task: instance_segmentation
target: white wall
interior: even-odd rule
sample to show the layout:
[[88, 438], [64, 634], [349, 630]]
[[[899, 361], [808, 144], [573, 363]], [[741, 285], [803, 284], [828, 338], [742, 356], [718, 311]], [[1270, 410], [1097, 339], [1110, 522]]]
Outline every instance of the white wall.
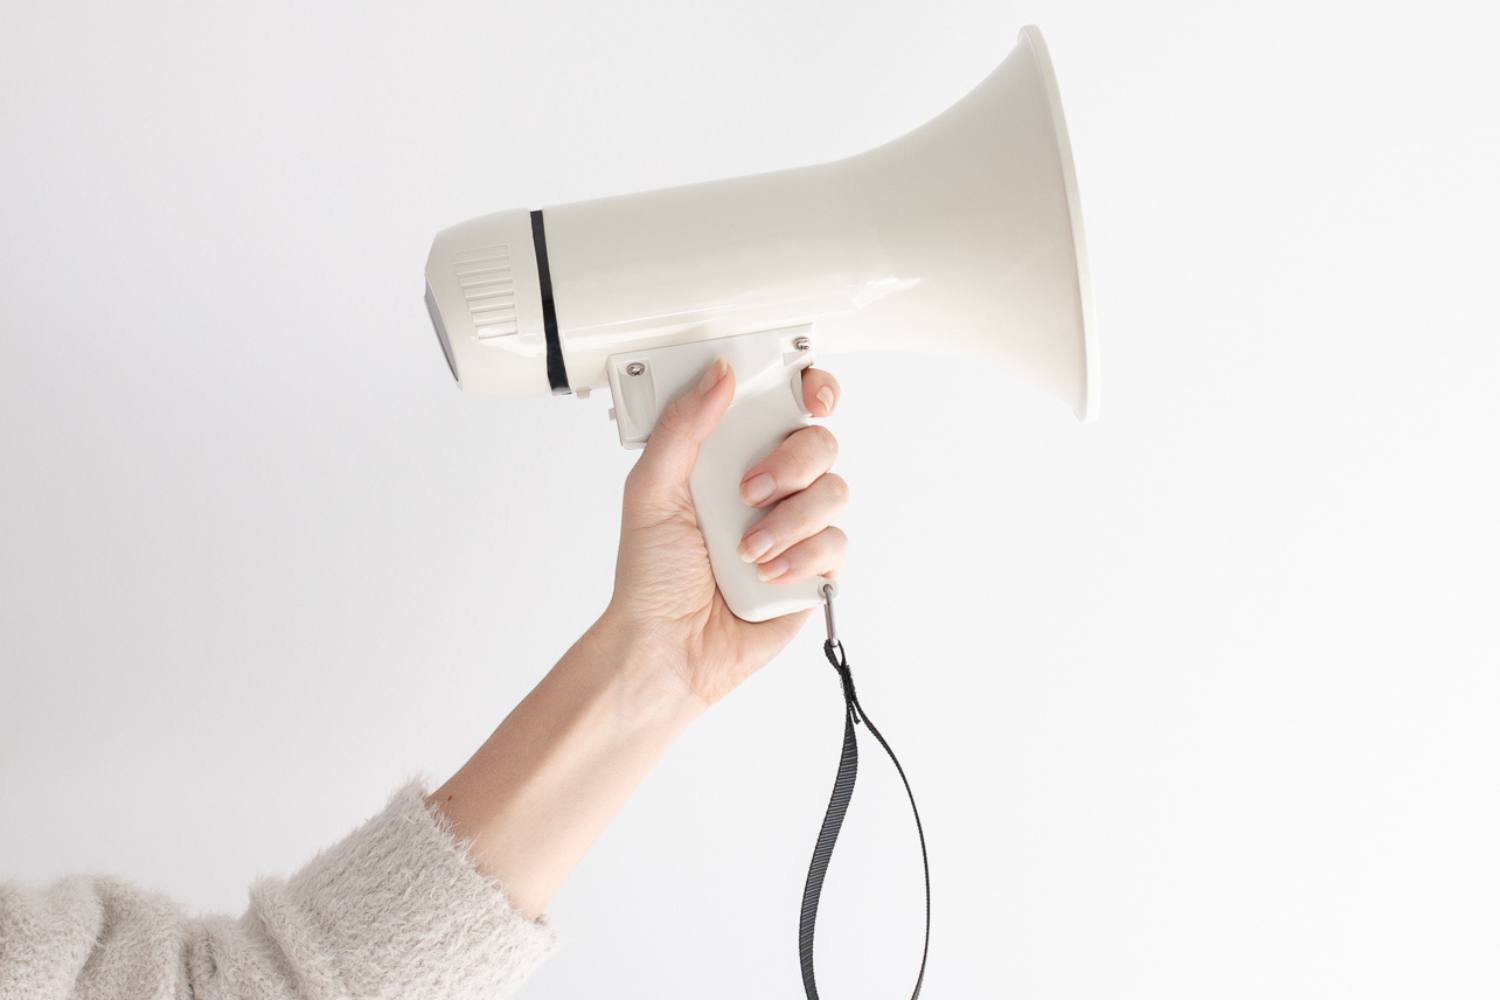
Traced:
[[[930, 826], [937, 912], [929, 995], [1054, 997], [1495, 996], [1500, 989], [1497, 570], [1500, 560], [1500, 321], [1494, 301], [1500, 136], [1494, 17], [1484, 3], [683, 3], [8, 4], [0, 24], [0, 875], [36, 880], [79, 869], [119, 872], [206, 908], [238, 910], [253, 874], [288, 870], [371, 812], [408, 773], [449, 773], [601, 607], [608, 591], [618, 486], [626, 467], [602, 401], [490, 402], [454, 392], [421, 305], [421, 268], [434, 230], [474, 214], [839, 157], [893, 136], [940, 110], [988, 72], [1027, 20], [1048, 33], [1074, 134], [1106, 352], [1103, 421], [1087, 428], [1014, 386], [890, 357], [831, 360], [846, 387], [841, 468], [857, 491], [843, 621], [869, 707], [903, 752]], [[531, 998], [796, 996], [795, 909], [840, 736], [838, 690], [810, 635], [678, 746], [555, 903], [569, 948], [533, 980]], [[915, 959], [917, 875], [897, 787], [871, 765], [830, 878], [819, 951], [826, 996], [897, 996]]]

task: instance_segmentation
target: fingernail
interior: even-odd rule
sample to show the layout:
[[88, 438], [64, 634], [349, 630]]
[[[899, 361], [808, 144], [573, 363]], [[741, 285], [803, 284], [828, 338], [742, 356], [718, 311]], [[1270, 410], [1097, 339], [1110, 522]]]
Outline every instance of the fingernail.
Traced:
[[723, 357], [719, 357], [710, 365], [697, 386], [697, 390], [700, 395], [705, 395], [721, 382], [728, 370], [728, 365]]
[[746, 503], [753, 506], [762, 502], [771, 496], [774, 491], [775, 483], [773, 476], [768, 473], [761, 473], [742, 483], [741, 489], [742, 497]]
[[744, 538], [740, 544], [740, 554], [743, 561], [752, 563], [770, 549], [773, 539], [767, 531], [756, 531]]
[[831, 413], [834, 405], [835, 397], [833, 389], [829, 386], [824, 386], [816, 392], [816, 397], [823, 405], [825, 412]]
[[757, 568], [759, 577], [762, 581], [771, 581], [785, 574], [789, 568], [789, 561], [784, 557], [779, 557], [771, 562]]

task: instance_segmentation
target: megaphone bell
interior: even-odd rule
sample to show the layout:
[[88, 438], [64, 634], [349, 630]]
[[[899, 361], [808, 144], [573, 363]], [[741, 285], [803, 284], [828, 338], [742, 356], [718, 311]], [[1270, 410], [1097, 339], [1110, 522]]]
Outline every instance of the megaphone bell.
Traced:
[[1014, 49], [982, 83], [941, 115], [894, 141], [841, 161], [714, 182], [480, 217], [438, 233], [426, 266], [428, 308], [453, 375], [466, 391], [515, 396], [589, 391], [609, 385], [622, 444], [642, 446], [663, 408], [692, 385], [714, 358], [724, 356], [736, 373], [736, 396], [722, 423], [702, 448], [690, 486], [716, 579], [732, 612], [756, 622], [820, 605], [823, 582], [763, 583], [735, 549], [758, 513], [739, 499], [739, 478], [788, 434], [809, 422], [800, 387], [801, 372], [819, 351], [910, 350], [990, 359], [1090, 419], [1098, 406], [1097, 355], [1078, 194], [1062, 109], [1048, 53], [1038, 29], [1027, 26]]

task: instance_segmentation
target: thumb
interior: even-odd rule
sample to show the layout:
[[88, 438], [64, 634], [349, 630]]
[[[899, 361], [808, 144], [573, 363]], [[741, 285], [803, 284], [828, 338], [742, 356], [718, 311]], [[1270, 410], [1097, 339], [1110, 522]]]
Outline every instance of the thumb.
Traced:
[[718, 424], [733, 398], [734, 390], [733, 371], [721, 356], [710, 365], [696, 386], [679, 397], [663, 412], [649, 438], [637, 469], [643, 484], [649, 491], [671, 489], [686, 483], [695, 464], [700, 446]]

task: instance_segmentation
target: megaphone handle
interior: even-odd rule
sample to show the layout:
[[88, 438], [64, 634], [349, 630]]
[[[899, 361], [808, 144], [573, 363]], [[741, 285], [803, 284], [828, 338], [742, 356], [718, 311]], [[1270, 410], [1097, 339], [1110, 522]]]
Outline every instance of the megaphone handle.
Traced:
[[744, 562], [737, 551], [742, 536], [765, 512], [745, 504], [738, 489], [745, 471], [772, 451], [787, 435], [811, 423], [802, 399], [801, 372], [813, 362], [811, 327], [799, 326], [610, 356], [607, 366], [622, 442], [627, 446], [642, 444], [665, 405], [694, 385], [706, 367], [722, 355], [736, 374], [735, 398], [717, 428], [702, 445], [690, 484], [699, 524], [718, 586], [729, 608], [741, 619], [756, 622], [822, 606], [823, 577], [782, 584], [761, 581], [756, 566]]

